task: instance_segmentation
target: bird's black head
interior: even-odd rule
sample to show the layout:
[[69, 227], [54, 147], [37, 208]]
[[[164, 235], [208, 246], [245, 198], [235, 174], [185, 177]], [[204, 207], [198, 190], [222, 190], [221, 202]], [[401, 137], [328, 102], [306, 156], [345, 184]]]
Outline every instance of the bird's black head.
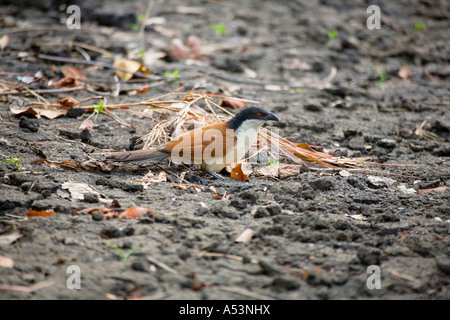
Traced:
[[247, 107], [236, 114], [233, 118], [228, 121], [229, 126], [236, 131], [244, 121], [249, 120], [261, 121], [261, 123], [268, 120], [279, 121], [279, 120], [274, 114], [257, 107]]

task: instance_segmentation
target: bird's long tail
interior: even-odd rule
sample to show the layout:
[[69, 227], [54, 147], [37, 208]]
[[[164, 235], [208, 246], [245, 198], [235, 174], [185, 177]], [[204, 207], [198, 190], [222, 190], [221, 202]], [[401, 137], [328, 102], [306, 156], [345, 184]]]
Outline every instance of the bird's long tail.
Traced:
[[170, 156], [170, 153], [164, 152], [155, 148], [154, 149], [142, 150], [125, 151], [121, 152], [116, 152], [110, 153], [105, 160], [109, 160], [121, 162], [134, 162], [147, 160], [150, 161], [158, 161], [166, 158]]

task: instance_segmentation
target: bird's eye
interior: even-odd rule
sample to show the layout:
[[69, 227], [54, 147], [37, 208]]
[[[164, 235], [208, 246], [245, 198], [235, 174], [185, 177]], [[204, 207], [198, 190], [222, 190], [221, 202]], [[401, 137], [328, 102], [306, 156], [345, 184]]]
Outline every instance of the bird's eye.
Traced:
[[257, 115], [259, 119], [260, 118], [262, 117], [262, 113], [260, 113]]

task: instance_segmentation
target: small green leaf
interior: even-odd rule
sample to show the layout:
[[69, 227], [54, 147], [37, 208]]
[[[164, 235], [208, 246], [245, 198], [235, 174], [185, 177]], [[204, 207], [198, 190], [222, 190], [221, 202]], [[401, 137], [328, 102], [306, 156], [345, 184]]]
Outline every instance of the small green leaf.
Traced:
[[103, 109], [104, 101], [101, 101], [98, 106], [94, 106], [94, 111], [96, 115], [95, 114], [94, 121], [95, 121], [100, 113], [101, 113]]
[[20, 158], [13, 157], [9, 158], [0, 160], [3, 162], [10, 162], [14, 163], [16, 170], [19, 171], [23, 170], [23, 168], [21, 164], [20, 165], [20, 161], [23, 161], [23, 158]]
[[221, 36], [227, 34], [227, 32], [225, 24], [222, 22], [223, 23], [215, 24], [211, 24], [210, 27], [215, 31], [217, 35]]
[[427, 26], [425, 22], [421, 22], [414, 24], [413, 29], [414, 27], [414, 30], [418, 32], [419, 31], [423, 30], [423, 29], [427, 28]]
[[334, 29], [328, 32], [327, 33], [328, 36], [330, 40], [332, 40], [336, 39], [339, 33], [340, 32], [336, 29]]

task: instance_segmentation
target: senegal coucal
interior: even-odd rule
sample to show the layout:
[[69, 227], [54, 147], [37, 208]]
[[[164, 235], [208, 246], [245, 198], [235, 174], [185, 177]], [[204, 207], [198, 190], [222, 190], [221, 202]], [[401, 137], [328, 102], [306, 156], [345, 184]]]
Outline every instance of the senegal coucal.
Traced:
[[234, 162], [240, 161], [255, 141], [259, 130], [263, 123], [269, 120], [280, 121], [275, 115], [257, 107], [249, 107], [242, 110], [229, 120], [224, 122], [212, 124], [189, 131], [177, 137], [173, 140], [151, 149], [117, 152], [111, 153], [106, 159], [121, 162], [152, 161], [158, 161], [170, 157], [173, 163], [192, 163], [211, 174], [217, 178], [222, 178], [220, 175], [216, 174], [228, 165]]

